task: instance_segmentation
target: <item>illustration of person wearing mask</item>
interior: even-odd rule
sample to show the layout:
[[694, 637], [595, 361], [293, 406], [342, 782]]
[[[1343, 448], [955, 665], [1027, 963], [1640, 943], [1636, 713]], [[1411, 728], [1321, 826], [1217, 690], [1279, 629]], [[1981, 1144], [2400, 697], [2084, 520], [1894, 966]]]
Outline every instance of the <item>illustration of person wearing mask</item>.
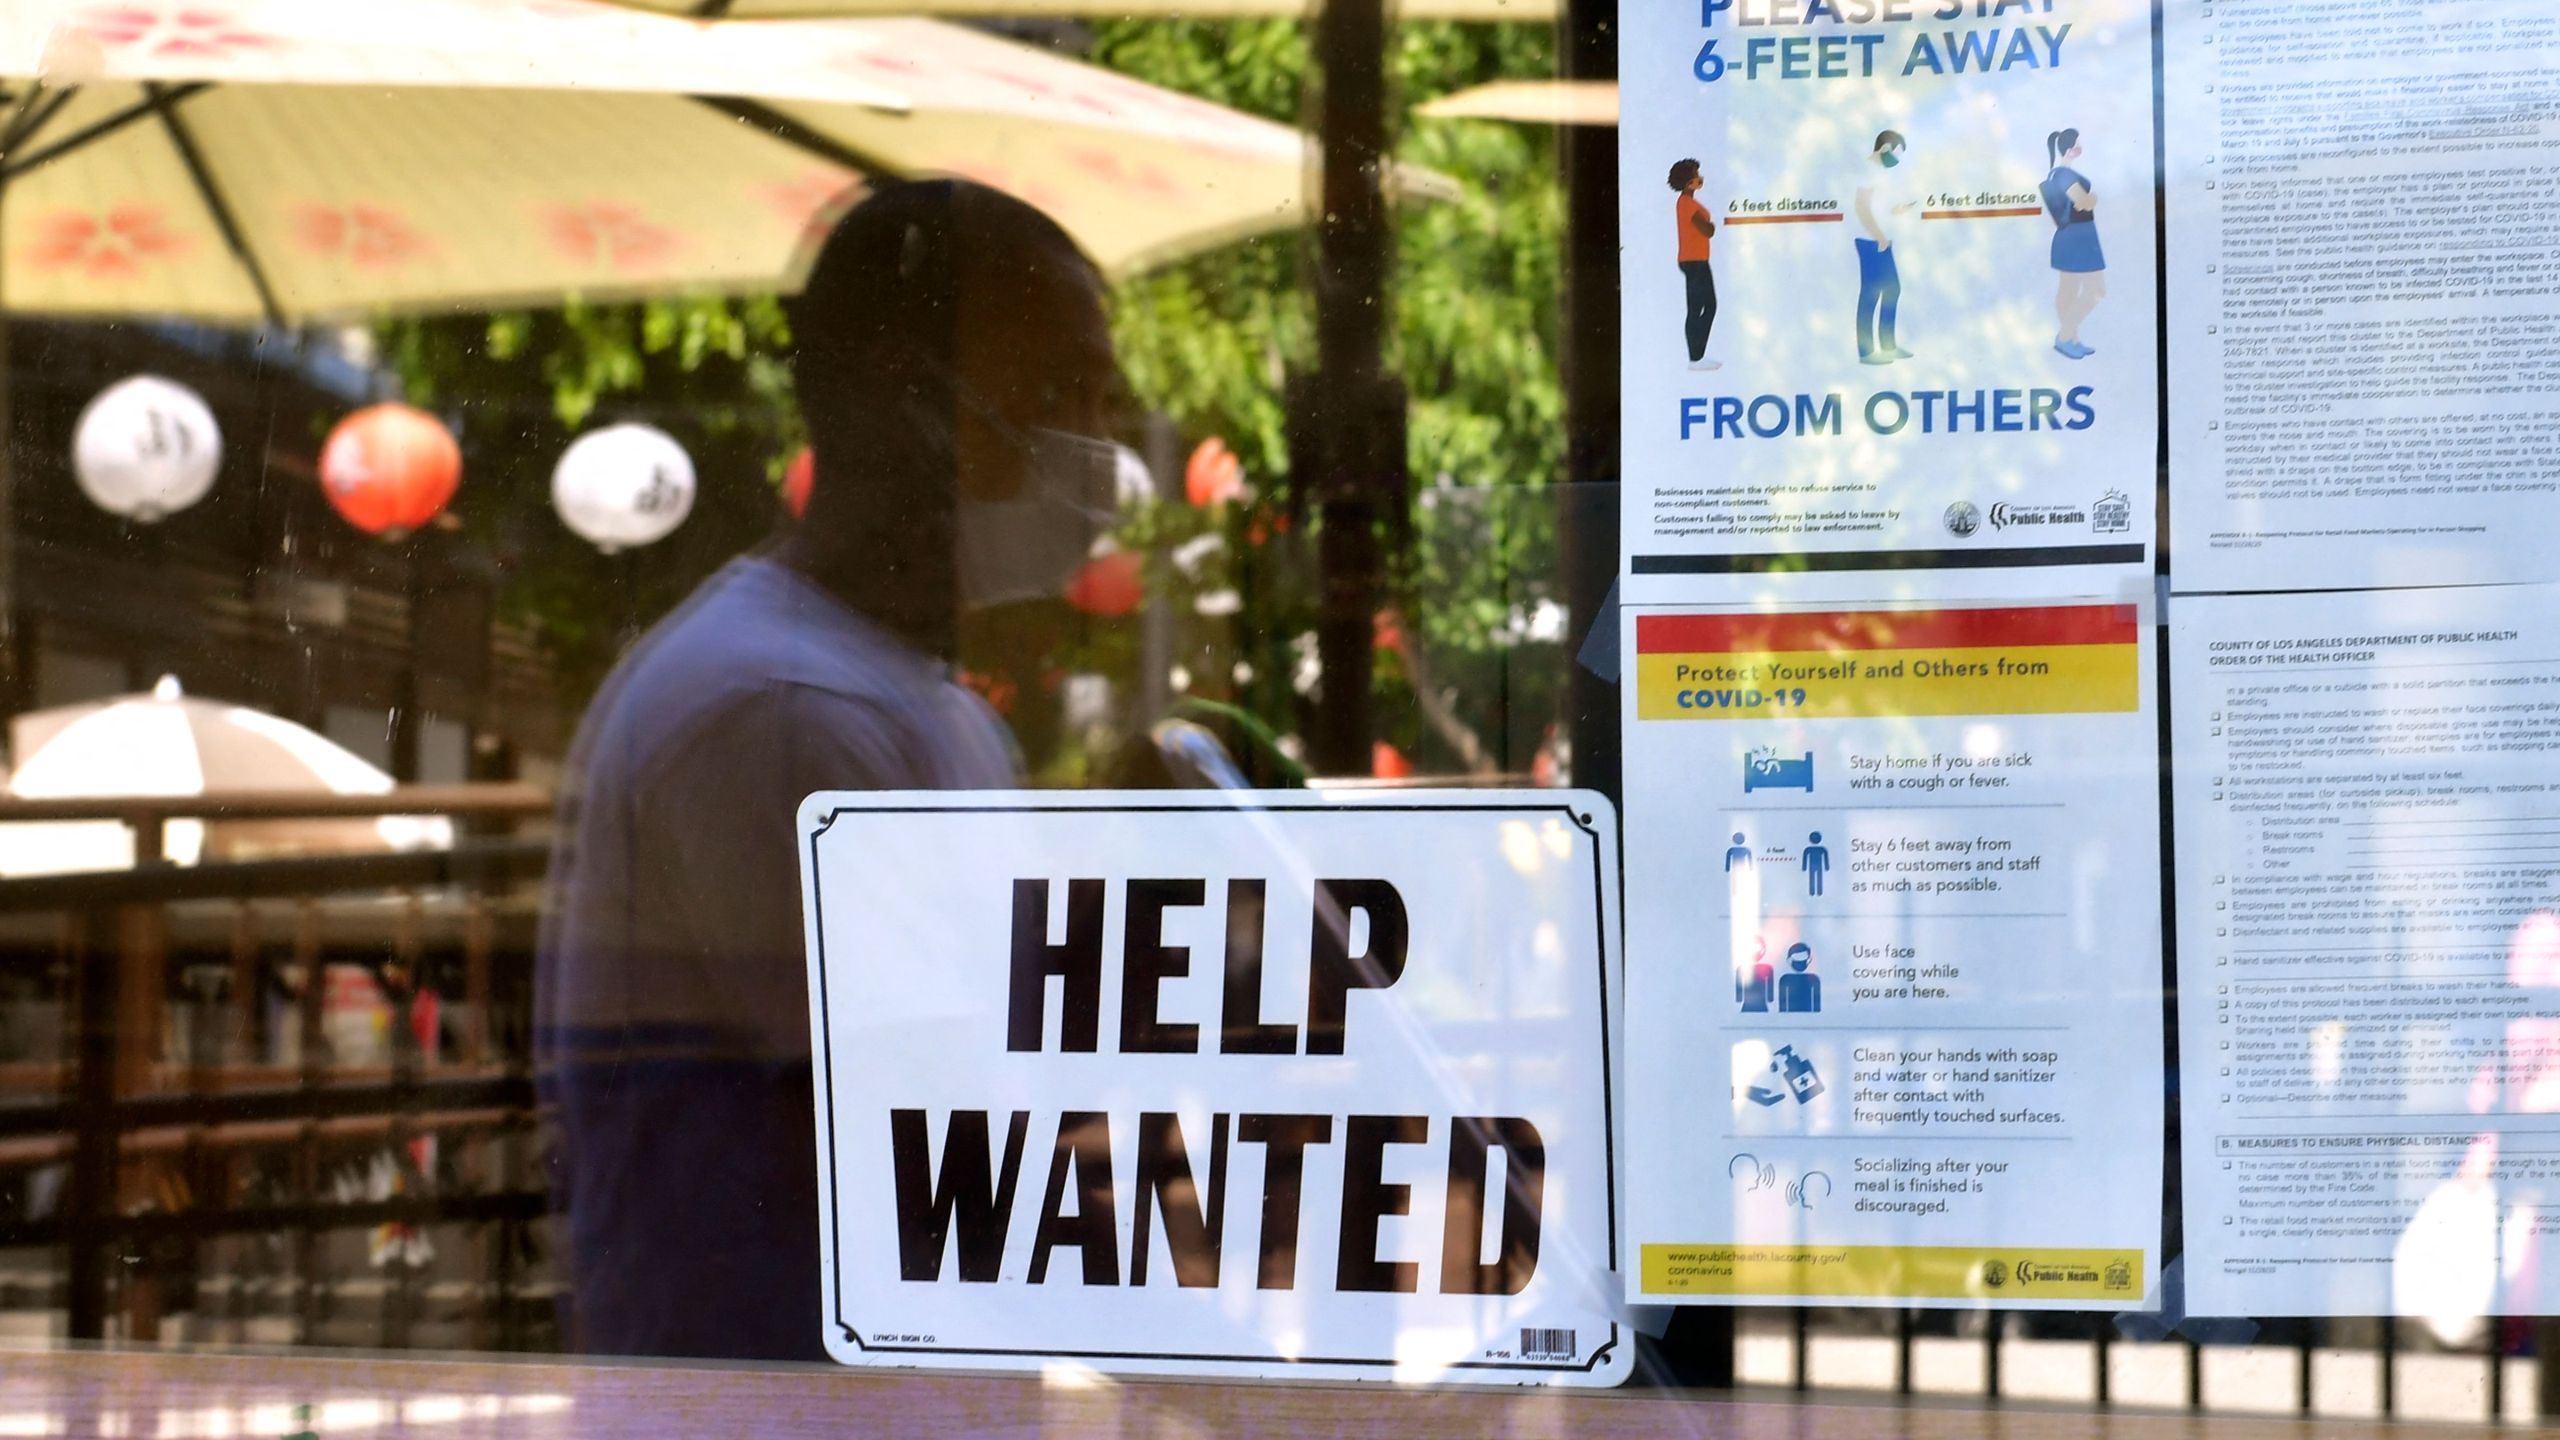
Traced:
[[2095, 351], [2080, 340], [2080, 327], [2106, 295], [2105, 263], [2095, 220], [2095, 199], [2088, 178], [2069, 164], [2081, 156], [2080, 131], [2066, 127], [2048, 136], [2049, 173], [2039, 188], [2045, 208], [2056, 229], [2051, 240], [2051, 263], [2058, 276], [2056, 306], [2058, 325], [2056, 351], [2073, 360], [2084, 359]]
[[1717, 313], [1717, 297], [1711, 262], [1711, 241], [1717, 230], [1706, 207], [1695, 196], [1703, 183], [1698, 159], [1685, 158], [1672, 165], [1667, 182], [1676, 195], [1677, 262], [1685, 281], [1684, 333], [1692, 371], [1718, 370], [1721, 364], [1705, 355]]
[[1907, 187], [1894, 172], [1901, 166], [1908, 142], [1900, 132], [1889, 129], [1880, 132], [1863, 167], [1854, 196], [1854, 215], [1862, 234], [1856, 240], [1860, 283], [1856, 315], [1856, 334], [1861, 364], [1883, 365], [1914, 357], [1896, 341], [1896, 318], [1902, 286], [1894, 243], [1903, 219], [1919, 210], [1918, 202], [1907, 198]]

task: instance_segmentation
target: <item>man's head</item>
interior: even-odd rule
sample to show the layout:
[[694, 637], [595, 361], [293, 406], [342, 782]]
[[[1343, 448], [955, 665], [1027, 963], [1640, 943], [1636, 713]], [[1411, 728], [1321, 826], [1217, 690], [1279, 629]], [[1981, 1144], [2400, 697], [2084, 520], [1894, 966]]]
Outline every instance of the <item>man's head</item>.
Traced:
[[1739, 846], [1745, 842], [1745, 837], [1743, 832], [1734, 832], [1732, 835], [1732, 843]]
[[1686, 193], [1696, 188], [1700, 183], [1701, 165], [1696, 158], [1685, 158], [1673, 163], [1668, 175], [1668, 186], [1675, 192]]
[[847, 213], [827, 238], [800, 293], [788, 303], [798, 399], [812, 439], [816, 475], [793, 549], [800, 565], [861, 608], [931, 650], [944, 651], [958, 605], [958, 507], [1025, 499], [1066, 436], [1103, 436], [1118, 386], [1099, 273], [1066, 233], [1039, 210], [997, 191], [960, 180], [887, 184]]
[[1886, 169], [1898, 166], [1907, 147], [1906, 138], [1897, 130], [1887, 129], [1878, 133], [1871, 150], [1871, 158]]
[[1802, 942], [1793, 943], [1786, 953], [1786, 961], [1791, 971], [1801, 973], [1807, 970], [1811, 964], [1813, 956], [1809, 944]]

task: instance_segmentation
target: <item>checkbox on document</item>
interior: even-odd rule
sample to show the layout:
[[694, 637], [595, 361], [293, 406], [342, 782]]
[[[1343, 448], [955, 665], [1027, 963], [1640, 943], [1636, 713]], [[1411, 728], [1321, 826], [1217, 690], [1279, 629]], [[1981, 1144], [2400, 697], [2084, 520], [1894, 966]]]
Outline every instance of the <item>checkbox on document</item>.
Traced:
[[2218, 993], [2224, 994], [2228, 994], [2229, 988], [2227, 984], [2218, 987]]
[[2234, 1224], [2233, 1218], [2229, 1216], [2224, 1216], [2222, 1223], [2227, 1226]]
[[2219, 1043], [2221, 1049], [2226, 1050], [2231, 1048], [2230, 1042], [2227, 1039]]
[[2221, 1096], [2221, 1103], [2228, 1104], [2232, 1102], [2232, 1096], [2226, 1093]]
[[2218, 1002], [2218, 1008], [2227, 1010], [2229, 1003], [2227, 998]]
[[2232, 1073], [2230, 1067], [2224, 1065], [2219, 1072], [2224, 1076], [2228, 1076]]
[[2234, 1162], [2225, 1159], [2222, 1163], [2222, 1169], [2229, 1170], [2233, 1168]]
[[2219, 911], [2227, 910], [2227, 901], [2218, 900], [2216, 903], [2216, 909]]
[[2219, 721], [2224, 718], [2223, 713], [2219, 711], [2214, 711], [2211, 715], [2211, 720]]
[[2217, 737], [2222, 735], [2222, 727], [2218, 725], [2212, 727], [2211, 734]]
[[2227, 875], [2221, 874], [2217, 874], [2213, 882], [2217, 885], [2227, 884]]
[[2216, 933], [2218, 938], [2223, 937], [2227, 937], [2228, 933], [2227, 927], [2217, 927]]
[[2218, 1023], [2228, 1025], [2230, 1018], [2227, 1014], [2218, 1015]]

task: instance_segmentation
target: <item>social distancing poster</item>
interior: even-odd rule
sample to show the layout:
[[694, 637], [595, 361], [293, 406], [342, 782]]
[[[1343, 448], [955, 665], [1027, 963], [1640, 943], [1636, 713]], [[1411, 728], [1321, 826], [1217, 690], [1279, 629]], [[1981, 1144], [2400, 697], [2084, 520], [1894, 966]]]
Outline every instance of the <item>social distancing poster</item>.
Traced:
[[1622, 15], [1620, 154], [1625, 566], [1633, 577], [1716, 572], [1731, 555], [1942, 550], [1953, 560], [2001, 550], [2049, 563], [2144, 563], [2153, 529], [2157, 409], [2151, 5], [2145, 0], [1709, 0], [1628, 6]]
[[2094, 596], [2075, 601], [1630, 607], [1624, 634], [1633, 669], [1627, 767], [1630, 1297], [1640, 1301], [2133, 1309], [2158, 1304], [2163, 1056], [2152, 628], [2147, 604]]
[[1012, 1368], [1077, 1363], [1102, 1372], [1609, 1385], [1628, 1373], [1614, 1163], [1617, 948], [1616, 818], [1597, 794], [1417, 791], [1349, 799], [1273, 794], [819, 793], [800, 812], [819, 1128], [825, 1345], [845, 1364]]

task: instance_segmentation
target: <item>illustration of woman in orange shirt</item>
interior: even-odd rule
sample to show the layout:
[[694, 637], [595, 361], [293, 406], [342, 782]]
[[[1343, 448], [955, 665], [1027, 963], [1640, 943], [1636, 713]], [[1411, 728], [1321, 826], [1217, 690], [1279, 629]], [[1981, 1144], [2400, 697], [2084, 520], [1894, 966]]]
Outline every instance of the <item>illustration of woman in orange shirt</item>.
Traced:
[[1718, 370], [1721, 364], [1705, 356], [1717, 312], [1717, 298], [1711, 263], [1711, 241], [1716, 230], [1708, 210], [1695, 196], [1703, 184], [1698, 159], [1682, 159], [1671, 167], [1667, 182], [1678, 198], [1675, 202], [1678, 264], [1686, 283], [1685, 335], [1692, 371]]

